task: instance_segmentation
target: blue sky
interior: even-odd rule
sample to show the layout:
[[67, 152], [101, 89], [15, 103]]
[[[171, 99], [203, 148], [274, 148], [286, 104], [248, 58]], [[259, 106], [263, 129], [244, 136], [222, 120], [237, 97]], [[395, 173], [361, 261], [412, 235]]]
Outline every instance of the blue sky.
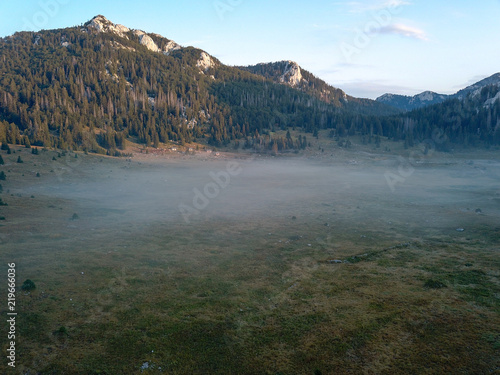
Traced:
[[334, 86], [342, 88], [350, 95], [374, 98], [387, 92], [411, 95], [427, 90], [443, 93], [452, 93], [480, 79], [500, 71], [500, 0], [465, 1], [389, 0], [332, 1], [314, 0], [305, 1], [224, 0], [152, 1], [142, 2], [125, 0], [121, 1], [27, 0], [3, 0], [0, 6], [0, 36], [6, 36], [20, 30], [47, 29], [66, 27], [82, 24], [97, 14], [102, 14], [112, 21], [130, 27], [158, 33], [183, 45], [191, 45], [203, 49], [228, 65], [243, 65], [282, 60], [292, 60]]

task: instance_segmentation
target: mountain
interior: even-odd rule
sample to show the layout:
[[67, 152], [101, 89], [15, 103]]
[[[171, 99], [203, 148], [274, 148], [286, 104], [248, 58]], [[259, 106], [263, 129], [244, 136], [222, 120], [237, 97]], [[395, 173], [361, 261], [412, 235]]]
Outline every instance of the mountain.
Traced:
[[[226, 66], [203, 50], [191, 47], [184, 47], [165, 37], [113, 23], [101, 14], [81, 26], [35, 32], [19, 32], [0, 40], [0, 142], [33, 144], [48, 147], [73, 148], [102, 153], [116, 153], [116, 149], [124, 149], [127, 139], [146, 145], [158, 146], [160, 142], [188, 143], [196, 140], [216, 146], [228, 145], [230, 141], [245, 140], [246, 144], [257, 144], [271, 147], [275, 141], [271, 133], [278, 129], [297, 127], [311, 133], [319, 129], [339, 129], [339, 133], [355, 132], [356, 128], [366, 127], [371, 115], [395, 113], [392, 109], [374, 101], [356, 100], [333, 88], [291, 63], [281, 75], [284, 79], [278, 82], [239, 68]], [[303, 147], [305, 142], [297, 139], [280, 139], [279, 149]]]
[[470, 94], [479, 91], [485, 87], [493, 85], [496, 86], [500, 86], [500, 72], [493, 75], [474, 84], [463, 89], [452, 95], [438, 94], [430, 91], [426, 91], [420, 94], [413, 96], [408, 96], [392, 94], [385, 94], [377, 98], [376, 101], [389, 105], [400, 110], [409, 111], [431, 105], [444, 102], [446, 100], [456, 98], [463, 100]]
[[[87, 29], [82, 32], [94, 30], [98, 32], [111, 33], [126, 39], [130, 41], [129, 35], [131, 34], [139, 38], [138, 40], [140, 44], [144, 46], [149, 50], [153, 52], [161, 53], [167, 56], [171, 54], [174, 51], [180, 50], [184, 48], [175, 42], [155, 33], [151, 33], [149, 34], [141, 30], [130, 29], [122, 25], [113, 23], [101, 15], [98, 15], [84, 25]], [[195, 65], [203, 72], [206, 72], [210, 69], [215, 67], [221, 63], [204, 51], [200, 51], [200, 56]], [[113, 46], [120, 48], [125, 48], [116, 41]]]
[[[227, 146], [279, 151], [303, 149], [309, 144], [304, 133], [316, 134], [323, 129], [340, 142], [344, 138], [359, 135], [364, 142], [380, 144], [380, 137], [412, 144], [432, 135], [433, 127], [438, 126], [451, 142], [471, 145], [500, 144], [500, 103], [497, 86], [471, 86], [469, 95], [462, 100], [454, 99], [428, 107], [428, 111], [402, 113], [376, 101], [351, 97], [342, 91], [329, 85], [295, 63], [288, 61], [245, 67], [229, 67], [202, 49], [182, 46], [163, 36], [115, 24], [100, 14], [81, 26], [35, 32], [19, 32], [0, 41], [0, 142], [80, 150], [119, 155], [129, 141], [150, 147], [158, 147], [161, 143], [184, 145], [194, 142], [218, 147]], [[280, 136], [277, 130], [301, 129], [301, 136]]]
[[[100, 33], [107, 33], [116, 35], [127, 40], [134, 40], [133, 36], [138, 37], [139, 44], [144, 46], [149, 50], [153, 52], [161, 53], [167, 56], [173, 52], [182, 49], [182, 46], [173, 41], [166, 38], [158, 34], [152, 33], [149, 34], [142, 30], [132, 29], [122, 25], [113, 23], [100, 14], [84, 24], [84, 28], [80, 30], [85, 33], [91, 33], [95, 32]], [[206, 52], [202, 51], [200, 54], [200, 58], [197, 63], [197, 66], [202, 68], [203, 71], [215, 66], [215, 62], [212, 59]], [[115, 48], [128, 48], [115, 41], [112, 43]], [[128, 47], [129, 50], [136, 51], [135, 49]]]
[[457, 93], [451, 96], [459, 99], [463, 99], [469, 94], [473, 94], [477, 95], [484, 87], [491, 86], [500, 86], [500, 73], [496, 73], [491, 76], [484, 79], [457, 92]]
[[464, 146], [487, 147], [500, 145], [500, 85], [494, 84], [488, 86], [472, 85], [476, 87], [463, 91], [462, 95], [457, 94], [441, 103], [417, 109], [399, 116], [405, 129], [400, 135], [401, 139], [409, 146], [417, 142], [431, 142], [438, 150], [449, 151], [456, 145]]
[[[302, 68], [295, 62], [289, 60], [274, 63], [260, 64], [253, 66], [241, 66], [237, 68], [262, 76], [280, 84], [284, 84], [314, 96], [320, 100], [338, 107], [344, 107], [364, 113], [385, 114], [397, 113], [392, 108], [368, 99], [360, 99], [349, 96], [340, 89], [333, 87]], [[129, 40], [129, 33], [139, 37], [139, 43], [151, 51], [168, 55], [173, 51], [183, 49], [178, 44], [157, 34], [148, 34], [141, 30], [130, 29], [125, 26], [113, 23], [100, 14], [84, 25], [87, 29], [92, 28], [100, 32], [111, 33]], [[196, 65], [205, 71], [216, 66], [218, 62], [206, 52], [202, 51]], [[123, 47], [116, 42], [114, 46]]]
[[426, 91], [422, 93], [414, 96], [408, 96], [392, 94], [385, 94], [377, 98], [376, 101], [393, 107], [401, 110], [408, 111], [430, 105], [440, 103], [448, 99], [448, 95], [438, 94], [434, 92], [430, 91]]
[[338, 107], [342, 107], [348, 110], [368, 114], [386, 115], [398, 113], [391, 106], [368, 99], [355, 98], [346, 94], [343, 90], [334, 87], [328, 84], [308, 71], [299, 66], [295, 61], [284, 61], [268, 63], [263, 63], [251, 66], [239, 66], [238, 68], [264, 77], [271, 80], [276, 83], [283, 84], [290, 86], [315, 97], [320, 100]]

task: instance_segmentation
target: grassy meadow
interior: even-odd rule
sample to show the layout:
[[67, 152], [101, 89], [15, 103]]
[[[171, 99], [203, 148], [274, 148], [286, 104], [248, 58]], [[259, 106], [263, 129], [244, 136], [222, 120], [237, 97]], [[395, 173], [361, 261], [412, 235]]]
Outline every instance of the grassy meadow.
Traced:
[[[179, 203], [191, 204], [194, 188], [203, 189], [211, 180], [208, 172], [224, 172], [228, 159], [211, 156], [165, 159], [150, 156], [118, 159], [48, 150], [33, 156], [29, 149], [12, 147], [13, 153], [0, 152], [6, 164], [0, 167], [6, 174], [1, 199], [9, 205], [0, 207], [1, 272], [7, 277], [7, 263], [16, 262], [19, 287], [26, 278], [35, 281], [36, 289], [28, 293], [17, 289], [17, 368], [8, 369], [5, 358], [0, 364], [0, 373], [41, 374], [487, 374], [500, 372], [500, 189], [500, 165], [492, 153], [465, 157], [435, 153], [391, 191], [383, 175], [388, 171], [398, 173], [398, 162], [387, 153], [346, 153], [331, 159], [307, 159], [300, 156], [278, 158], [237, 159], [243, 171], [187, 223], [178, 210]], [[6, 325], [2, 324], [2, 351], [7, 351]], [[6, 317], [6, 303], [2, 303], [2, 317]]]

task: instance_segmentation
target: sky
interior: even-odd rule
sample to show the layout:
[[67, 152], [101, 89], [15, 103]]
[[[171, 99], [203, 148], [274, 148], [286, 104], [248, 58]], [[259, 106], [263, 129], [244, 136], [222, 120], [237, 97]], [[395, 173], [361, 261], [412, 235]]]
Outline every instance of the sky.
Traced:
[[157, 0], [143, 2], [124, 0], [119, 1], [87, 0], [83, 3], [72, 0], [3, 0], [0, 4], [0, 38], [18, 31], [33, 31], [69, 27], [82, 24], [100, 13], [113, 22], [132, 28], [160, 34], [184, 46], [194, 46], [202, 49], [228, 65], [248, 65], [264, 62], [291, 60], [330, 84], [358, 97], [375, 98], [385, 93], [412, 95], [428, 90], [449, 94], [500, 71], [500, 0], [456, 0], [452, 1], [408, 0], [310, 1], [280, 0], [189, 0], [185, 1]]

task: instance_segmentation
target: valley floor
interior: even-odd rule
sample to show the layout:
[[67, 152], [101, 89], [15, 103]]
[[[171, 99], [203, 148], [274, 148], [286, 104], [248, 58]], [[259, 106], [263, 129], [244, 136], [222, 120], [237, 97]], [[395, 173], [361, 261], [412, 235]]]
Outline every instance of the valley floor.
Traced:
[[[500, 185], [498, 152], [434, 154], [414, 159], [408, 151], [321, 149], [320, 143], [314, 153], [283, 156], [213, 153], [177, 156], [138, 154], [131, 158], [112, 158], [47, 150], [35, 155], [23, 147], [8, 155], [2, 150], [6, 178], [0, 198], [9, 205], [0, 207], [1, 273], [7, 278], [7, 263], [16, 262], [18, 287], [28, 278], [37, 285], [33, 292], [17, 291], [17, 369], [8, 369], [5, 357], [0, 363], [0, 373], [39, 374], [262, 374], [483, 374], [500, 372]], [[0, 346], [5, 354], [8, 347], [5, 323]], [[6, 295], [4, 291], [1, 314], [6, 318]]]

